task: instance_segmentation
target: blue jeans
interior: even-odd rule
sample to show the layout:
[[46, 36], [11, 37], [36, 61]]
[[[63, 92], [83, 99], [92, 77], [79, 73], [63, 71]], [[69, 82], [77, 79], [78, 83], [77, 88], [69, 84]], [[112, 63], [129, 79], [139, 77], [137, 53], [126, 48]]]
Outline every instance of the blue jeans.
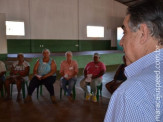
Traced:
[[[77, 80], [77, 78], [72, 78], [68, 80], [66, 80], [63, 76], [61, 79], [61, 86], [64, 90], [66, 92], [67, 96], [70, 96], [72, 90]], [[68, 88], [66, 87], [68, 84]]]

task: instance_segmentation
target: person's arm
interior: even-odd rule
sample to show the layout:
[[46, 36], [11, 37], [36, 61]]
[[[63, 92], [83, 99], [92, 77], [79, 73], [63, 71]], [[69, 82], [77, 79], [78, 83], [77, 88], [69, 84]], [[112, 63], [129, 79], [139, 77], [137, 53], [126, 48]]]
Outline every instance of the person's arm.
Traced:
[[105, 70], [101, 70], [99, 74], [95, 76], [92, 76], [92, 80], [93, 79], [103, 76], [105, 72]]
[[60, 69], [60, 74], [63, 78], [65, 74], [64, 75], [64, 71], [63, 68], [64, 70], [63, 62], [61, 62]]
[[78, 66], [77, 62], [75, 62], [74, 69], [74, 73], [72, 77], [75, 77], [78, 73]]
[[88, 77], [87, 76], [87, 71], [85, 67], [84, 72], [84, 78]]
[[47, 74], [41, 77], [41, 79], [44, 79], [50, 76], [51, 76], [56, 72], [57, 68], [56, 64], [54, 60], [52, 60], [51, 65], [51, 71]]
[[10, 75], [16, 75], [17, 73], [15, 70], [15, 68], [13, 64], [10, 70]]
[[35, 65], [34, 64], [33, 75], [36, 75], [38, 73], [39, 61], [38, 59]]
[[30, 67], [28, 66], [24, 68], [26, 69], [25, 70], [20, 72], [19, 75], [23, 77], [30, 75], [29, 74]]

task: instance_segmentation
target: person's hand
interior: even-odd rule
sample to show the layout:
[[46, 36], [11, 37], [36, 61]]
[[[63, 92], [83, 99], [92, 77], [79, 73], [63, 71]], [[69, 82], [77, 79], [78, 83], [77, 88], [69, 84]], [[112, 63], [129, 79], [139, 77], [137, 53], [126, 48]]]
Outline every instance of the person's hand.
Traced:
[[40, 78], [43, 79], [47, 78], [47, 76], [45, 75]]
[[65, 73], [64, 77], [67, 81], [68, 80], [70, 79], [67, 73], [66, 75]]

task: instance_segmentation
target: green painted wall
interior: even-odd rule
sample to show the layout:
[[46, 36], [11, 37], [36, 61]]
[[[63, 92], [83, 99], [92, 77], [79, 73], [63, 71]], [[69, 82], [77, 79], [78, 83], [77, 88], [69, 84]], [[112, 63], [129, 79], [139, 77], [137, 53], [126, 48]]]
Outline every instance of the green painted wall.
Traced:
[[0, 54], [0, 60], [2, 61], [6, 61], [7, 59], [7, 54]]
[[100, 50], [109, 50], [111, 47], [111, 41], [109, 40], [80, 40], [79, 43], [80, 51], [85, 51]]
[[31, 39], [8, 39], [7, 42], [8, 49], [8, 53], [38, 53], [42, 52], [42, 49], [47, 48], [51, 50], [51, 52], [64, 52], [69, 50], [74, 51], [85, 51], [102, 50], [110, 50], [114, 48], [115, 50], [115, 47], [111, 47], [111, 41], [109, 40], [53, 40]]

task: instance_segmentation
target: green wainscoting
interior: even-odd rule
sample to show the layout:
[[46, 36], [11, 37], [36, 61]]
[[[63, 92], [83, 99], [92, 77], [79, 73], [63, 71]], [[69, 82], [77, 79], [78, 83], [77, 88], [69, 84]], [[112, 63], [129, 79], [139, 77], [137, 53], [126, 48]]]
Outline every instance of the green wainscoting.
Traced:
[[27, 53], [38, 53], [42, 52], [42, 49], [47, 48], [51, 50], [51, 52], [64, 52], [69, 50], [74, 52], [79, 51], [86, 51], [103, 50], [110, 50], [115, 49], [115, 47], [111, 47], [111, 41], [109, 40], [60, 40], [54, 39], [56, 40], [42, 39], [7, 39], [8, 53]]
[[8, 53], [30, 53], [31, 51], [31, 41], [27, 39], [7, 39], [7, 45]]
[[79, 47], [80, 51], [85, 51], [100, 50], [109, 50], [111, 47], [111, 41], [109, 40], [79, 40]]
[[7, 59], [7, 54], [0, 54], [0, 60], [2, 61], [6, 61]]

